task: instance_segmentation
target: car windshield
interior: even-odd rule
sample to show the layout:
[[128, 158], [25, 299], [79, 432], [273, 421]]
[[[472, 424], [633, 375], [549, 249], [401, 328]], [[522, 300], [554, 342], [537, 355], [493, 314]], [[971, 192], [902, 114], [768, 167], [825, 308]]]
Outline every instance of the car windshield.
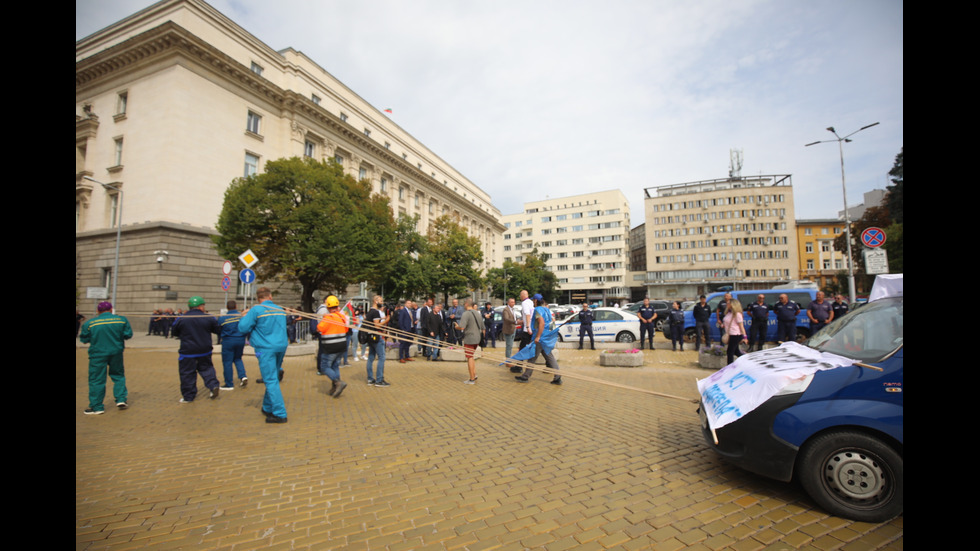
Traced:
[[806, 345], [817, 350], [851, 358], [859, 361], [872, 362], [880, 360], [903, 345], [904, 332], [903, 297], [894, 297], [875, 301], [859, 309], [832, 322], [819, 332], [806, 341]]

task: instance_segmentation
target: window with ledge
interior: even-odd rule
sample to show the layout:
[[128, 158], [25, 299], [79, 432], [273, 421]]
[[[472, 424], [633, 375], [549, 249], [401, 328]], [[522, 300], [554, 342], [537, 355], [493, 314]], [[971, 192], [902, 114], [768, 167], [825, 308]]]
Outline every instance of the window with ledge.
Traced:
[[262, 117], [256, 113], [248, 110], [247, 119], [247, 124], [246, 128], [247, 132], [257, 135], [260, 135], [261, 125], [261, 121]]
[[112, 166], [118, 167], [122, 166], [123, 144], [123, 137], [118, 137], [114, 139], [114, 165]]
[[380, 181], [380, 189], [382, 193], [387, 193], [388, 189], [388, 183], [387, 178], [383, 177], [382, 177]]
[[128, 92], [126, 91], [117, 93], [116, 110], [114, 117], [114, 121], [118, 121], [126, 118], [127, 109], [128, 105]]
[[346, 122], [348, 120], [348, 116], [345, 113], [341, 112], [340, 114], [340, 118], [342, 122]]
[[255, 62], [253, 61], [251, 64], [250, 68], [252, 72], [256, 74], [261, 76], [263, 72], [263, 68]]
[[364, 167], [360, 167], [359, 170], [359, 180], [363, 180], [367, 179], [368, 175], [367, 174], [367, 169]]
[[315, 153], [315, 145], [311, 140], [306, 140], [304, 144], [304, 156], [310, 158], [314, 157]]
[[311, 101], [315, 104], [320, 106], [321, 98], [314, 94], [311, 95]]

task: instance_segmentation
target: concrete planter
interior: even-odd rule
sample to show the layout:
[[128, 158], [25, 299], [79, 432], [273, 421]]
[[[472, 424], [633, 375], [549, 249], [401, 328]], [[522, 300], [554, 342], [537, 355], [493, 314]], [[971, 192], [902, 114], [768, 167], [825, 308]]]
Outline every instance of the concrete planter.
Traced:
[[599, 354], [600, 366], [615, 367], [639, 367], [643, 365], [643, 352], [631, 353], [616, 353], [604, 351]]
[[703, 347], [699, 352], [698, 360], [701, 367], [708, 369], [720, 369], [724, 367], [728, 364], [726, 355], [717, 355], [709, 353], [706, 353], [707, 347]]

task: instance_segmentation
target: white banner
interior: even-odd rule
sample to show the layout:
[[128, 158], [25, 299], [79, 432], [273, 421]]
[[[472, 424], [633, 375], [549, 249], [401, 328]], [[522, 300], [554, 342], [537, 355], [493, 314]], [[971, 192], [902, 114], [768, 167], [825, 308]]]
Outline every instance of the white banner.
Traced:
[[800, 381], [815, 372], [853, 364], [853, 360], [820, 352], [794, 342], [787, 342], [779, 347], [743, 355], [729, 365], [697, 383], [705, 413], [711, 428], [718, 429], [750, 412], [789, 384]]

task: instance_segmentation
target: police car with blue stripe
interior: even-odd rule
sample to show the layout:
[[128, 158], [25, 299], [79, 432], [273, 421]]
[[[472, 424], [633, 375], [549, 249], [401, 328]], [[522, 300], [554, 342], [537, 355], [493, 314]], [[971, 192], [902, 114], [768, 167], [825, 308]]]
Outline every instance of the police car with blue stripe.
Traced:
[[[619, 342], [630, 343], [639, 340], [640, 322], [638, 316], [624, 310], [616, 308], [597, 308], [590, 310], [594, 314], [593, 331], [596, 342]], [[558, 335], [561, 341], [577, 341], [579, 337], [579, 314], [575, 314], [560, 326]]]

